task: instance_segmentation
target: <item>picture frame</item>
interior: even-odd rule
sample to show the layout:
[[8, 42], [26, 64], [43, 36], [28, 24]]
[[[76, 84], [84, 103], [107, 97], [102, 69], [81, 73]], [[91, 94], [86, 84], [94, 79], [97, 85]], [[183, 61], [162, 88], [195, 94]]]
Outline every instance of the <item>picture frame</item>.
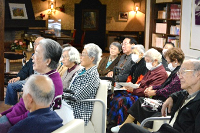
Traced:
[[10, 12], [11, 16], [11, 19], [28, 19], [27, 13], [26, 10], [25, 4], [17, 3], [9, 3]]
[[98, 22], [99, 14], [98, 10], [83, 10], [82, 13], [82, 27], [81, 25], [82, 29], [82, 30], [86, 31], [87, 30], [97, 30], [98, 28]]
[[119, 12], [118, 19], [120, 21], [128, 21], [128, 17], [129, 13], [127, 12]]

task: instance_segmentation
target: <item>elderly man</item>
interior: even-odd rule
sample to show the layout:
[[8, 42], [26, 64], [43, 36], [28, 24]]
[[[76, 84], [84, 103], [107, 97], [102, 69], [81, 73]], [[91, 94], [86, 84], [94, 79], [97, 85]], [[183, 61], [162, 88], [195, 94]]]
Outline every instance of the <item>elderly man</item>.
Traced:
[[113, 71], [109, 72], [107, 76], [109, 77], [113, 77], [114, 76], [116, 82], [126, 82], [127, 79], [130, 73], [132, 67], [135, 63], [132, 61], [131, 56], [132, 52], [132, 48], [131, 47], [137, 44], [137, 42], [134, 38], [130, 37], [128, 37], [124, 39], [122, 45], [122, 49], [124, 54], [121, 57], [117, 65], [114, 69]]
[[31, 113], [29, 113], [27, 118], [19, 122], [15, 125], [9, 129], [8, 133], [34, 133], [38, 132], [45, 133], [49, 133], [57, 129], [62, 126], [62, 120], [55, 112], [50, 110], [50, 105], [54, 97], [55, 91], [54, 85], [52, 81], [48, 76], [44, 75], [32, 75], [27, 81], [25, 85], [24, 87], [23, 85], [23, 96], [24, 102], [26, 109]]
[[[30, 59], [22, 68], [17, 75], [17, 77], [15, 78], [10, 79], [8, 83], [7, 89], [6, 91], [5, 104], [11, 105], [15, 105], [18, 101], [17, 92], [21, 92], [22, 90], [22, 85], [25, 84], [26, 80], [25, 79], [31, 75], [34, 74], [32, 58], [30, 58]], [[39, 37], [35, 40], [34, 45], [34, 51], [35, 51], [39, 43], [39, 41], [43, 39], [43, 37]]]
[[[162, 109], [162, 113], [164, 116], [165, 112], [165, 110], [168, 106], [168, 112], [171, 112], [171, 116], [172, 116], [169, 124], [163, 124], [159, 130], [156, 132], [161, 133], [198, 133], [200, 130], [200, 90], [200, 61], [198, 60], [187, 60], [182, 64], [181, 68], [178, 73], [181, 83], [181, 87], [183, 90], [172, 94], [165, 102], [163, 105]], [[149, 131], [134, 124], [128, 123], [130, 124], [126, 124], [120, 129], [119, 133], [150, 133]], [[172, 107], [173, 105], [173, 110]], [[172, 112], [171, 111], [172, 108]]]

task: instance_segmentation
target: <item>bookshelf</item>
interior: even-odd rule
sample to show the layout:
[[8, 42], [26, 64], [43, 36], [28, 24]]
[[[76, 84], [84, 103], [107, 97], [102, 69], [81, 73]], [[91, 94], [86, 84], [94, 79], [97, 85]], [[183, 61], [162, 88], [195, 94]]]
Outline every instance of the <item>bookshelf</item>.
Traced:
[[181, 40], [180, 37], [181, 37], [180, 33], [181, 17], [181, 0], [151, 0], [151, 7], [150, 28], [149, 35], [150, 33], [149, 44], [149, 48], [155, 48], [160, 51], [161, 51], [165, 42], [172, 42], [174, 43], [176, 47], [180, 47], [181, 42], [179, 41]]

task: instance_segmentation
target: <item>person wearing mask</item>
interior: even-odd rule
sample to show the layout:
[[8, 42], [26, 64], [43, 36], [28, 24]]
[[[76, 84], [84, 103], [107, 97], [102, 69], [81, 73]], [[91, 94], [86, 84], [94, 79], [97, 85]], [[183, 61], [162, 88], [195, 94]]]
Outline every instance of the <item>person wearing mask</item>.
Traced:
[[[15, 78], [10, 79], [8, 83], [7, 89], [6, 91], [5, 104], [11, 105], [15, 105], [18, 101], [18, 97], [17, 92], [21, 92], [22, 90], [22, 85], [24, 85], [26, 81], [26, 77], [27, 79], [30, 75], [34, 74], [34, 71], [36, 74], [36, 71], [33, 70], [33, 66], [32, 59], [31, 57], [28, 62], [24, 65], [17, 75], [17, 77]], [[40, 40], [45, 39], [42, 37], [38, 37], [33, 44], [34, 46], [34, 51], [35, 51], [38, 45]]]
[[[141, 123], [144, 119], [149, 117], [156, 116], [161, 116], [161, 110], [162, 104], [169, 96], [169, 95], [173, 93], [181, 90], [180, 80], [177, 74], [177, 73], [179, 70], [184, 59], [184, 55], [183, 51], [179, 48], [171, 48], [173, 49], [169, 49], [165, 54], [165, 57], [168, 63], [168, 68], [172, 71], [168, 78], [166, 80], [162, 85], [157, 85], [151, 86], [145, 89], [145, 93], [144, 91], [146, 97], [151, 97], [156, 100], [156, 102], [160, 103], [160, 106], [157, 108], [154, 107], [149, 104], [148, 105], [144, 104], [144, 99], [147, 100], [151, 101], [151, 99], [149, 98], [140, 97], [131, 107], [130, 109], [129, 107], [128, 114], [129, 114], [127, 118], [124, 122], [123, 124], [117, 126], [112, 128], [111, 131], [115, 133], [119, 131], [119, 127], [120, 128], [126, 123], [131, 123], [136, 120]], [[152, 122], [149, 122], [145, 124], [145, 127], [152, 128]]]
[[[187, 60], [183, 62], [180, 69], [177, 74], [178, 74], [181, 84], [181, 86], [182, 90], [174, 93], [169, 96], [169, 97], [164, 103], [161, 111], [163, 116], [166, 116], [166, 110], [168, 107], [168, 112], [171, 113], [171, 118], [169, 124], [166, 123], [162, 125], [158, 131], [154, 132], [155, 133], [199, 133], [200, 129], [199, 123], [200, 115], [200, 61], [195, 59], [191, 59], [193, 60]], [[120, 128], [119, 133], [152, 133], [144, 128], [132, 123], [126, 123]]]

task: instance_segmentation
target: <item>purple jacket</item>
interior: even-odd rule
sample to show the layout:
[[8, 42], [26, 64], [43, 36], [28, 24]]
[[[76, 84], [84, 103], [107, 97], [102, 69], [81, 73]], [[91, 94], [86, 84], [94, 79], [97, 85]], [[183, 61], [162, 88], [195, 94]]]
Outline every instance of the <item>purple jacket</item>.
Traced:
[[171, 80], [170, 84], [167, 85], [163, 88], [160, 87], [163, 85], [153, 86], [153, 90], [156, 90], [156, 96], [161, 97], [165, 97], [163, 98], [167, 99], [169, 95], [173, 93], [181, 90], [181, 86], [179, 77], [178, 77], [176, 73], [173, 77], [172, 75], [172, 82]]
[[[25, 119], [28, 115], [29, 111], [26, 110], [23, 99], [21, 98], [19, 102], [11, 108], [1, 113], [1, 115], [6, 115], [11, 124], [14, 125], [21, 120]], [[63, 87], [62, 82], [60, 76], [58, 72], [54, 72], [57, 70], [53, 70], [45, 74], [47, 75], [51, 78], [54, 84], [55, 88], [55, 97], [59, 95], [62, 95], [63, 91]], [[56, 105], [59, 103], [54, 104]]]

